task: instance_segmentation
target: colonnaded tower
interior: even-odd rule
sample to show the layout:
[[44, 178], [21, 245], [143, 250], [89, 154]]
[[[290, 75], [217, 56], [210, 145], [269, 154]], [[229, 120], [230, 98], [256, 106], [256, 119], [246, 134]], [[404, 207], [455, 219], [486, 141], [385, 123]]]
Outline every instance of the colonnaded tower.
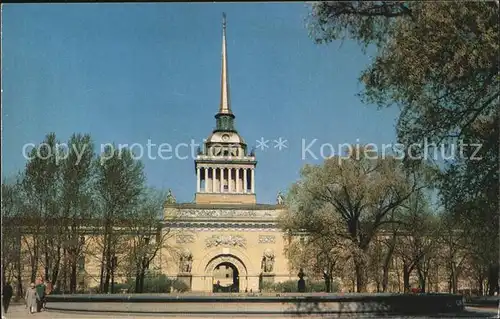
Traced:
[[284, 208], [282, 199], [279, 195], [276, 205], [256, 204], [256, 158], [254, 153], [249, 151], [245, 142], [236, 129], [230, 97], [226, 35], [226, 20], [223, 14], [222, 35], [222, 60], [220, 104], [216, 116], [216, 126], [195, 158], [196, 190], [194, 203], [176, 203], [171, 192], [165, 205], [165, 229], [169, 229], [175, 235], [169, 238], [168, 246], [177, 248], [166, 265], [168, 276], [174, 276], [188, 284], [192, 291], [221, 292], [257, 291], [262, 282], [276, 282], [288, 280], [292, 277], [288, 270], [288, 264], [283, 251], [285, 239], [277, 223], [277, 218]]

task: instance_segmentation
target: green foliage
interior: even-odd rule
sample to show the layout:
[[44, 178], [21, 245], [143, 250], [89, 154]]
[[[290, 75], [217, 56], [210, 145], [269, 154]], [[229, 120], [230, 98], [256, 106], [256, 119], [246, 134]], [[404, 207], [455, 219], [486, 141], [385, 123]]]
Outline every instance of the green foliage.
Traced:
[[185, 292], [189, 291], [189, 287], [183, 282], [179, 280], [175, 279], [169, 278], [164, 274], [153, 273], [146, 276], [144, 280], [144, 286], [142, 292], [136, 292], [135, 289], [136, 285], [135, 278], [129, 278], [125, 283], [115, 284], [114, 289], [115, 293], [119, 293], [123, 290], [125, 290], [129, 293], [170, 293], [172, 289], [177, 292]]
[[[58, 286], [65, 291], [75, 294], [77, 287], [78, 264], [83, 255], [95, 253], [86, 249], [88, 239], [100, 248], [98, 253], [93, 256], [101, 259], [101, 292], [108, 292], [117, 268], [129, 263], [127, 271], [143, 278], [149, 263], [163, 245], [163, 237], [168, 231], [160, 232], [160, 219], [165, 194], [146, 189], [142, 163], [134, 158], [130, 150], [109, 147], [97, 158], [90, 135], [73, 134], [67, 143], [60, 143], [55, 134], [50, 132], [43, 141], [30, 152], [30, 157], [17, 183], [2, 183], [2, 191], [8, 196], [2, 199], [2, 214], [13, 235], [25, 231], [33, 235], [30, 241], [14, 236], [8, 243], [8, 256], [13, 260], [9, 269], [10, 274], [17, 278], [17, 286], [22, 287], [21, 267], [15, 266], [30, 260], [32, 283], [39, 274], [40, 265], [44, 267], [44, 277], [55, 283], [66, 277]], [[18, 248], [21, 239], [28, 248], [20, 253]], [[129, 227], [131, 231], [123, 232], [115, 231], [117, 227]], [[87, 238], [82, 238], [83, 228]], [[9, 261], [4, 256], [3, 264]]]
[[[323, 165], [311, 166], [306, 164], [301, 173], [301, 180], [291, 187], [289, 209], [281, 218], [282, 228], [289, 233], [304, 231], [308, 234], [308, 245], [302, 249], [310, 258], [303, 258], [303, 254], [297, 254], [298, 258], [315, 260], [315, 269], [308, 270], [318, 272], [325, 269], [332, 273], [339, 260], [352, 258], [357, 272], [358, 292], [366, 289], [365, 273], [366, 253], [372, 240], [378, 233], [383, 225], [387, 225], [394, 222], [392, 212], [405, 203], [415, 191], [425, 186], [416, 174], [408, 175], [404, 168], [403, 162], [393, 157], [377, 155], [372, 149], [353, 146], [349, 158], [336, 156], [326, 160]], [[346, 250], [350, 256], [342, 255]], [[293, 259], [295, 254], [287, 253]]]
[[[408, 148], [415, 144], [436, 144], [438, 150], [455, 150], [454, 158], [446, 162], [439, 156], [423, 159], [438, 164], [442, 171], [439, 175], [441, 196], [445, 209], [463, 222], [461, 226], [469, 230], [468, 243], [477, 260], [482, 260], [490, 270], [491, 294], [498, 285], [498, 234], [499, 144], [500, 84], [498, 55], [500, 46], [498, 1], [463, 2], [459, 1], [421, 1], [407, 2], [385, 1], [350, 1], [346, 2], [320, 2], [312, 4], [311, 25], [312, 36], [320, 43], [346, 38], [358, 41], [365, 49], [371, 45], [375, 51], [375, 57], [359, 78], [366, 86], [361, 96], [365, 102], [377, 104], [380, 108], [397, 104], [401, 111], [397, 127], [398, 140]], [[424, 147], [413, 148], [414, 157], [423, 155]], [[476, 251], [477, 247], [483, 246], [486, 241], [491, 249]], [[474, 145], [481, 146], [478, 154]], [[457, 148], [465, 143], [463, 150]]]
[[[261, 288], [262, 292], [290, 293], [294, 293], [298, 292], [298, 284], [297, 280], [287, 280], [287, 281], [276, 283], [263, 282]], [[326, 288], [324, 281], [312, 281], [306, 280], [306, 292], [324, 292]], [[332, 283], [332, 292], [338, 292], [340, 291], [338, 282], [334, 281]]]

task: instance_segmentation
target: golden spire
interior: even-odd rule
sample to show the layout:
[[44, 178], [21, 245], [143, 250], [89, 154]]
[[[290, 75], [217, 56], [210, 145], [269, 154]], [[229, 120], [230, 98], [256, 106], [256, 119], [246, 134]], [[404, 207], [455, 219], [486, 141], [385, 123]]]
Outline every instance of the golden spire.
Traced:
[[221, 97], [219, 110], [219, 114], [232, 114], [230, 103], [229, 82], [228, 78], [227, 57], [226, 33], [226, 15], [227, 14], [223, 13], [223, 21], [222, 25], [223, 27], [222, 50], [222, 59], [221, 82]]

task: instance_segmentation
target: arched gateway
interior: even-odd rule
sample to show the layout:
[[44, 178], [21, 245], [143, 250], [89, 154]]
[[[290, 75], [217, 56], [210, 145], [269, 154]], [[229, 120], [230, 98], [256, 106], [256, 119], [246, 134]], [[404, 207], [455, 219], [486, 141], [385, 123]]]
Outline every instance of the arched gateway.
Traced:
[[212, 287], [212, 292], [237, 292], [246, 290], [248, 286], [248, 270], [242, 261], [236, 256], [228, 254], [220, 254], [210, 260], [205, 268], [205, 276], [211, 277]]

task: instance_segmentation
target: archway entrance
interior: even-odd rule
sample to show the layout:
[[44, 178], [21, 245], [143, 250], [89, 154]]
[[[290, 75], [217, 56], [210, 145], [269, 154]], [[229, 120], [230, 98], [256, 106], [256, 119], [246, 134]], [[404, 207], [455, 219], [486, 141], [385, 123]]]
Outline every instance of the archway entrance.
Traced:
[[248, 290], [248, 272], [247, 268], [241, 259], [237, 256], [232, 254], [227, 253], [225, 254], [218, 254], [212, 257], [207, 263], [204, 270], [206, 280], [206, 291], [218, 292], [238, 292]]
[[229, 262], [223, 262], [214, 267], [213, 273], [213, 292], [223, 292], [228, 293], [235, 292], [239, 292], [239, 272], [236, 266]]

